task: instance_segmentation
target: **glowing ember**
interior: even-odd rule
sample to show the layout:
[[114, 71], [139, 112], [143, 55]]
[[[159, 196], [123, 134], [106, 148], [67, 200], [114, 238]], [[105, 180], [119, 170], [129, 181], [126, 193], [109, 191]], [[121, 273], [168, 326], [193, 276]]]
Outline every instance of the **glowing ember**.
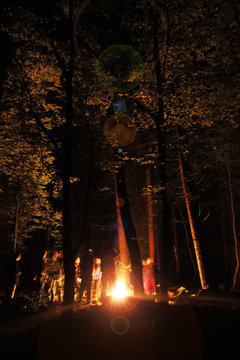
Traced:
[[117, 281], [115, 287], [112, 292], [112, 296], [116, 299], [121, 299], [127, 296], [128, 296], [128, 291], [126, 286], [124, 282], [120, 281]]

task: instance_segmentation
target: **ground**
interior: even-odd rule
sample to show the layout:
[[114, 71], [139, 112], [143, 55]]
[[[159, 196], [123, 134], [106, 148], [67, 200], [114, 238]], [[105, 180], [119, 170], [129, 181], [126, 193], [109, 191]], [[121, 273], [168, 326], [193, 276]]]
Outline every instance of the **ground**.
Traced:
[[3, 359], [17, 359], [21, 356], [26, 360], [53, 360], [78, 359], [91, 360], [95, 359], [114, 360], [146, 359], [185, 360], [230, 359], [235, 350], [237, 355], [240, 338], [240, 309], [239, 302], [221, 297], [222, 301], [211, 301], [207, 297], [197, 302], [186, 299], [173, 305], [165, 305], [148, 299], [134, 300], [129, 300], [128, 306], [114, 305], [111, 301], [107, 301], [101, 306], [75, 306], [72, 318], [63, 318], [60, 307], [54, 307], [43, 312], [21, 311], [14, 309], [1, 312], [0, 333], [1, 353], [4, 354]]

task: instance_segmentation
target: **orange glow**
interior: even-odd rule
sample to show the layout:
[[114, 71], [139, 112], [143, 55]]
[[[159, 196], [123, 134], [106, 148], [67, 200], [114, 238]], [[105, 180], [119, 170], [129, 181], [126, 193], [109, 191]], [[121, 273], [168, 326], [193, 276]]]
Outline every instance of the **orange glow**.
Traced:
[[103, 304], [106, 308], [112, 312], [118, 312], [124, 313], [129, 311], [135, 307], [138, 302], [138, 299], [134, 296], [133, 291], [133, 289], [129, 281], [122, 276], [121, 276], [119, 277], [118, 277], [115, 284], [109, 291], [107, 295], [107, 297], [103, 303]]
[[117, 281], [115, 287], [112, 292], [112, 296], [116, 299], [122, 299], [127, 296], [128, 296], [128, 290], [126, 284], [122, 281], [118, 280], [120, 281]]
[[80, 257], [77, 257], [75, 260], [75, 266], [77, 267], [80, 263]]

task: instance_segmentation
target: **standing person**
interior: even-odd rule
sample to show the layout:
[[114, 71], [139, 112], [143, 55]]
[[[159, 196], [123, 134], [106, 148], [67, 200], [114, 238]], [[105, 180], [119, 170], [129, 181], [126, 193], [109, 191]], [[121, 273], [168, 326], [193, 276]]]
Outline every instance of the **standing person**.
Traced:
[[102, 298], [106, 297], [108, 292], [110, 291], [111, 292], [115, 284], [116, 279], [115, 262], [115, 257], [117, 256], [118, 252], [116, 249], [110, 246], [111, 247], [108, 247], [103, 256], [102, 261], [102, 287], [101, 298]]
[[93, 284], [92, 288], [95, 293], [95, 302], [98, 302], [99, 299], [101, 294], [101, 279], [102, 275], [101, 268], [101, 259], [99, 258], [94, 258], [93, 272], [92, 276], [93, 280]]
[[5, 285], [5, 297], [7, 301], [8, 301], [14, 298], [17, 286], [19, 285], [21, 273], [19, 264], [21, 259], [21, 252], [17, 251], [9, 258], [6, 264]]
[[146, 295], [152, 295], [150, 294], [156, 295], [156, 288], [154, 276], [153, 265], [153, 259], [149, 258], [145, 261], [143, 259], [142, 265], [143, 263], [143, 277], [144, 287], [144, 291]]
[[49, 269], [50, 287], [48, 293], [49, 291], [50, 301], [53, 302], [58, 302], [62, 301], [62, 277], [63, 273], [62, 268], [62, 257], [60, 252], [56, 251], [54, 251], [52, 257], [52, 258], [49, 264]]
[[74, 295], [74, 299], [78, 299], [79, 292], [80, 286], [80, 280], [81, 282], [80, 273], [80, 258], [78, 255], [75, 260], [75, 280]]
[[79, 293], [79, 300], [81, 304], [81, 302], [84, 291], [85, 289], [87, 292], [87, 304], [89, 304], [91, 299], [91, 286], [92, 282], [93, 262], [93, 258], [92, 249], [89, 249], [85, 252], [84, 252], [80, 259], [80, 271], [81, 281]]

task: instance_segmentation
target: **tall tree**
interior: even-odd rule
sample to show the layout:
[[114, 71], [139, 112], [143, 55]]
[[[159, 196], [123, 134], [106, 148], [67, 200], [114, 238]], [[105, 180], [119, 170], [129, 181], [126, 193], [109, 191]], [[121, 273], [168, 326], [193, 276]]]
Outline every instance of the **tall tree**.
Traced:
[[71, 235], [71, 185], [70, 187], [72, 157], [71, 150], [73, 119], [73, 87], [74, 65], [75, 54], [73, 38], [73, 0], [69, 0], [68, 5], [68, 37], [69, 47], [68, 54], [69, 52], [68, 66], [65, 73], [65, 123], [63, 145], [63, 163], [61, 168], [62, 188], [62, 223], [63, 227], [62, 240], [64, 267], [65, 278], [64, 287], [64, 305], [72, 307], [74, 296], [74, 260], [73, 247]]
[[128, 247], [132, 270], [134, 292], [137, 296], [143, 294], [143, 287], [142, 266], [140, 252], [137, 240], [136, 232], [131, 215], [130, 209], [126, 187], [124, 166], [120, 166], [117, 172], [116, 176], [116, 180], [118, 193], [118, 197], [124, 200], [123, 206], [121, 206], [120, 210], [122, 222]]
[[178, 153], [179, 167], [182, 185], [183, 190], [186, 204], [189, 222], [193, 242], [195, 251], [198, 268], [201, 285], [202, 289], [204, 289], [208, 288], [207, 280], [206, 277], [204, 269], [202, 255], [200, 247], [198, 238], [196, 232], [195, 226], [191, 209], [189, 196], [185, 178], [184, 174], [183, 163], [182, 159], [181, 150], [179, 149]]

